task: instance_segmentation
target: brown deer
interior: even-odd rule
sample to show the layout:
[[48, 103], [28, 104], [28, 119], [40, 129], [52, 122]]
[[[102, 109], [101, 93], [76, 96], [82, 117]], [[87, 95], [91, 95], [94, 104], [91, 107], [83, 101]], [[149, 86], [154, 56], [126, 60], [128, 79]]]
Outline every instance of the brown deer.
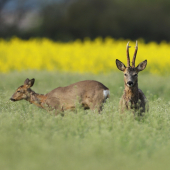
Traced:
[[120, 61], [117, 58], [116, 60], [116, 64], [118, 69], [124, 73], [124, 83], [125, 87], [124, 92], [119, 104], [120, 104], [120, 111], [123, 112], [124, 112], [125, 109], [133, 109], [135, 113], [136, 112], [138, 111], [138, 115], [142, 115], [142, 111], [143, 112], [149, 108], [146, 108], [146, 104], [147, 102], [146, 98], [144, 94], [138, 87], [138, 73], [143, 70], [144, 70], [147, 64], [147, 60], [146, 60], [142, 62], [136, 67], [135, 66], [135, 61], [138, 49], [138, 45], [136, 40], [136, 43], [135, 50], [132, 62], [132, 66], [130, 66], [129, 48], [129, 43], [128, 41], [126, 50], [127, 54], [127, 67]]
[[76, 103], [78, 102], [82, 105], [84, 109], [89, 109], [93, 110], [97, 109], [99, 113], [102, 109], [103, 104], [109, 96], [109, 89], [101, 83], [97, 81], [91, 80], [87, 80], [78, 82], [65, 87], [59, 87], [44, 95], [36, 93], [30, 88], [34, 85], [35, 79], [30, 80], [27, 78], [24, 83], [24, 85], [20, 86], [12, 96], [10, 100], [14, 101], [18, 101], [24, 99], [28, 101], [32, 104], [32, 103], [41, 108], [43, 108], [49, 111], [55, 109], [55, 113], [57, 114], [64, 111], [64, 110], [73, 109], [76, 107]]

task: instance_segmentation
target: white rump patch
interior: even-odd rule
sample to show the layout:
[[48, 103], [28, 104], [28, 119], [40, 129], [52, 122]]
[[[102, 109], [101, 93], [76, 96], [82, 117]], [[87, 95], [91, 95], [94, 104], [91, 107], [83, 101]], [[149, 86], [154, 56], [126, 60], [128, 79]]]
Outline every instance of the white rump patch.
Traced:
[[106, 100], [109, 96], [110, 94], [110, 91], [108, 90], [103, 90], [103, 94]]

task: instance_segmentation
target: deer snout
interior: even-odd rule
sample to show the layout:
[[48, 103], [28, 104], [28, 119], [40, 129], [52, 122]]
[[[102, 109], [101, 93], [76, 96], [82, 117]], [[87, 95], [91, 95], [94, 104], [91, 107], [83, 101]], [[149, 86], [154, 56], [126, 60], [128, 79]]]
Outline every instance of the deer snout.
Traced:
[[132, 87], [134, 83], [132, 81], [128, 81], [127, 84], [129, 87]]
[[11, 98], [9, 99], [12, 101], [17, 101], [15, 99]]

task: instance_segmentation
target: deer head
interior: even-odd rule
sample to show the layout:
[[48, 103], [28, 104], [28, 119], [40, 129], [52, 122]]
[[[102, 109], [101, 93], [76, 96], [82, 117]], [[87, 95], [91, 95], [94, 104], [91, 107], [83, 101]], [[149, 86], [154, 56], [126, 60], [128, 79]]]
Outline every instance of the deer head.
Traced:
[[143, 70], [144, 70], [147, 64], [147, 60], [145, 60], [142, 62], [136, 67], [135, 66], [135, 61], [137, 53], [138, 47], [137, 40], [136, 43], [135, 50], [132, 62], [132, 66], [130, 66], [130, 60], [129, 51], [130, 45], [129, 47], [129, 43], [128, 41], [126, 50], [127, 54], [127, 67], [120, 61], [117, 59], [116, 58], [116, 62], [117, 68], [121, 71], [123, 71], [124, 75], [124, 81], [126, 86], [131, 87], [132, 87], [137, 84], [138, 80], [138, 73]]
[[35, 79], [32, 79], [30, 80], [27, 78], [24, 83], [24, 85], [20, 86], [15, 92], [10, 99], [12, 101], [18, 101], [24, 99], [26, 100], [29, 99], [31, 90], [30, 87], [32, 87], [34, 85]]

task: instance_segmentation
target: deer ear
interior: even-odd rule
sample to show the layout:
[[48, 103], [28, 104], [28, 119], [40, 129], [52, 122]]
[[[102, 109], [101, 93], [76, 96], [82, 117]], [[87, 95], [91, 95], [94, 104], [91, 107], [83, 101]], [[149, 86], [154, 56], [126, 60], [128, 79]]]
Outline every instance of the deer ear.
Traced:
[[138, 71], [138, 72], [144, 70], [145, 69], [147, 64], [147, 60], [146, 60], [142, 62], [136, 67]]
[[34, 84], [35, 80], [34, 78], [30, 80], [30, 85], [32, 86], [30, 86], [31, 88]]
[[27, 78], [24, 83], [24, 85], [25, 85], [29, 88], [33, 86], [35, 81], [35, 79], [34, 78], [30, 80]]
[[120, 71], [124, 71], [126, 68], [126, 67], [122, 62], [117, 59], [116, 58], [116, 63], [117, 67]]
[[24, 81], [24, 85], [27, 85], [28, 84], [30, 80], [28, 78]]

